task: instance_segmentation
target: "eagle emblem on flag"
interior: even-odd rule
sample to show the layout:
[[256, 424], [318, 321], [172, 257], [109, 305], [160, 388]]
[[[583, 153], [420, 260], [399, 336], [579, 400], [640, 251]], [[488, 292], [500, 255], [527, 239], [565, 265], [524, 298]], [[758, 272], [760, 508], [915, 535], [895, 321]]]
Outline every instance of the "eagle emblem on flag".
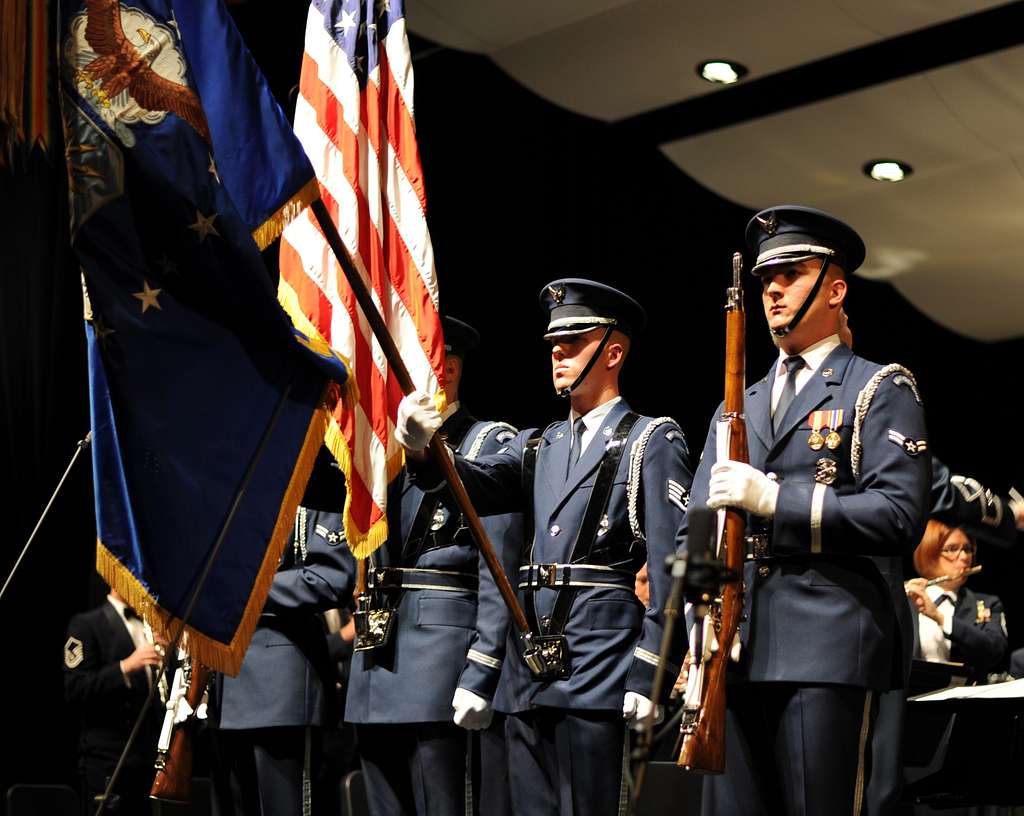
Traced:
[[124, 125], [141, 123], [153, 125], [163, 120], [168, 113], [173, 113], [189, 124], [205, 142], [210, 143], [210, 132], [198, 94], [187, 84], [185, 56], [176, 48], [173, 18], [166, 26], [138, 9], [121, 6], [116, 0], [87, 0], [84, 11], [72, 24], [64, 47], [67, 65], [75, 66], [74, 81], [79, 90], [128, 147], [134, 146], [134, 138]]

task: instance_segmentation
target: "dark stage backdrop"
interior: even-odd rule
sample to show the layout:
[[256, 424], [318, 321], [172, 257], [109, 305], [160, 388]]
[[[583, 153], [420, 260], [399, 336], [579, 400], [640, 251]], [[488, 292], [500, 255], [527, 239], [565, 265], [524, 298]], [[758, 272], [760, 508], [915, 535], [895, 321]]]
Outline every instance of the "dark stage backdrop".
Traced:
[[[722, 390], [723, 301], [731, 260], [751, 212], [704, 190], [665, 159], [654, 144], [626, 141], [603, 124], [561, 111], [517, 85], [486, 59], [416, 42], [416, 117], [444, 310], [478, 326], [484, 342], [468, 364], [464, 400], [478, 416], [504, 418], [521, 427], [546, 424], [569, 410], [552, 393], [537, 293], [548, 280], [565, 275], [591, 276], [621, 287], [646, 304], [651, 328], [633, 347], [624, 389], [635, 410], [655, 415], [669, 414], [680, 420], [696, 457]], [[4, 519], [7, 533], [0, 563], [4, 573], [10, 568], [89, 423], [79, 278], [67, 241], [66, 193], [59, 145], [48, 162], [38, 155], [0, 171], [0, 332], [0, 396]], [[0, 699], [5, 700], [5, 761], [0, 767], [0, 792], [15, 781], [66, 781], [74, 776], [75, 725], [62, 701], [61, 655], [67, 619], [103, 597], [92, 572], [95, 534], [89, 461], [81, 459], [7, 595], [0, 603], [4, 628]], [[961, 338], [930, 321], [886, 284], [854, 280], [848, 309], [859, 352], [872, 360], [904, 362], [917, 374], [928, 408], [932, 449], [952, 467], [1003, 490], [1013, 483], [1024, 487], [1024, 448], [1014, 395], [1024, 341], [985, 345]], [[255, 2], [234, 8], [239, 24], [280, 99], [286, 104], [299, 72], [306, 4]], [[987, 550], [976, 588], [1001, 594], [1008, 610], [1012, 646], [1024, 645], [1024, 603], [1013, 590], [1024, 561], [1022, 547], [1012, 551]], [[774, 358], [754, 286], [749, 287], [751, 377], [761, 377]], [[14, 720], [20, 713], [31, 727], [14, 731]]]

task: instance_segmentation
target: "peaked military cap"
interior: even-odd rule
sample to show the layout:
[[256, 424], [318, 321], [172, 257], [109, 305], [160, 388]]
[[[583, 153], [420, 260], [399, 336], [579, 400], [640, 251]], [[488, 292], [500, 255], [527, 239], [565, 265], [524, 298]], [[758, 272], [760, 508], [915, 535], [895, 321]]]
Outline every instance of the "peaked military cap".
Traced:
[[468, 353], [477, 347], [480, 341], [480, 336], [476, 329], [462, 321], [450, 316], [442, 316], [442, 326], [445, 344], [445, 352], [464, 359]]
[[642, 306], [635, 300], [617, 289], [595, 281], [577, 278], [565, 278], [552, 281], [540, 291], [540, 304], [550, 317], [544, 339], [576, 335], [601, 327], [612, 326], [629, 336], [640, 333], [646, 325], [646, 315]]
[[756, 275], [766, 274], [775, 265], [795, 263], [817, 257], [829, 257], [832, 263], [851, 273], [861, 265], [865, 257], [865, 248], [862, 239], [850, 226], [824, 211], [803, 206], [783, 205], [761, 211], [748, 222], [745, 234], [747, 245], [757, 258], [751, 272]]

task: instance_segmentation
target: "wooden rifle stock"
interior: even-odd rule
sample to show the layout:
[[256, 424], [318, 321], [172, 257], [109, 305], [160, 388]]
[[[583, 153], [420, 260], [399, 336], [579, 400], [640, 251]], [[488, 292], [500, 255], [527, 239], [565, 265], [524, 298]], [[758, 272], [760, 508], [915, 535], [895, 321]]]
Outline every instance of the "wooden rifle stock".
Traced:
[[[714, 637], [718, 649], [709, 652], [706, 647], [702, 665], [698, 707], [684, 714], [678, 765], [696, 771], [721, 774], [725, 766], [726, 672], [743, 609], [743, 580], [732, 580], [720, 584], [718, 597], [708, 599], [706, 637]], [[733, 258], [733, 287], [728, 290], [726, 313], [725, 395], [721, 422], [729, 423], [729, 459], [746, 463], [749, 459], [744, 412], [745, 366], [745, 316], [740, 278], [743, 257], [737, 252]], [[727, 508], [718, 553], [730, 574], [741, 578], [745, 554], [745, 518], [734, 508]], [[697, 670], [697, 665], [691, 665], [691, 671]]]
[[[174, 726], [169, 748], [165, 754], [158, 752], [156, 773], [151, 789], [150, 798], [173, 803], [189, 803], [191, 799], [191, 785], [192, 779], [194, 723], [195, 717], [194, 713], [183, 722]], [[197, 709], [200, 704], [210, 678], [210, 669], [197, 661], [193, 660], [185, 700], [193, 713]]]

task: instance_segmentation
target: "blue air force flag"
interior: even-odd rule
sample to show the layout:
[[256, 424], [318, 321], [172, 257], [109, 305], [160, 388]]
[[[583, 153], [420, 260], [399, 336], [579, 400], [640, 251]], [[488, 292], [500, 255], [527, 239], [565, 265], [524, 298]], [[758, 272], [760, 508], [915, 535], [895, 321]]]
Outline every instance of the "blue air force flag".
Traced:
[[231, 674], [237, 671], [266, 596], [329, 417], [348, 375], [344, 363], [331, 349], [296, 332], [281, 308], [259, 251], [318, 193], [312, 169], [219, 0], [80, 0], [61, 4], [61, 83], [73, 240], [83, 272], [91, 397], [99, 572], [158, 630], [171, 635], [252, 462], [256, 467], [189, 623], [188, 650], [205, 664]]

